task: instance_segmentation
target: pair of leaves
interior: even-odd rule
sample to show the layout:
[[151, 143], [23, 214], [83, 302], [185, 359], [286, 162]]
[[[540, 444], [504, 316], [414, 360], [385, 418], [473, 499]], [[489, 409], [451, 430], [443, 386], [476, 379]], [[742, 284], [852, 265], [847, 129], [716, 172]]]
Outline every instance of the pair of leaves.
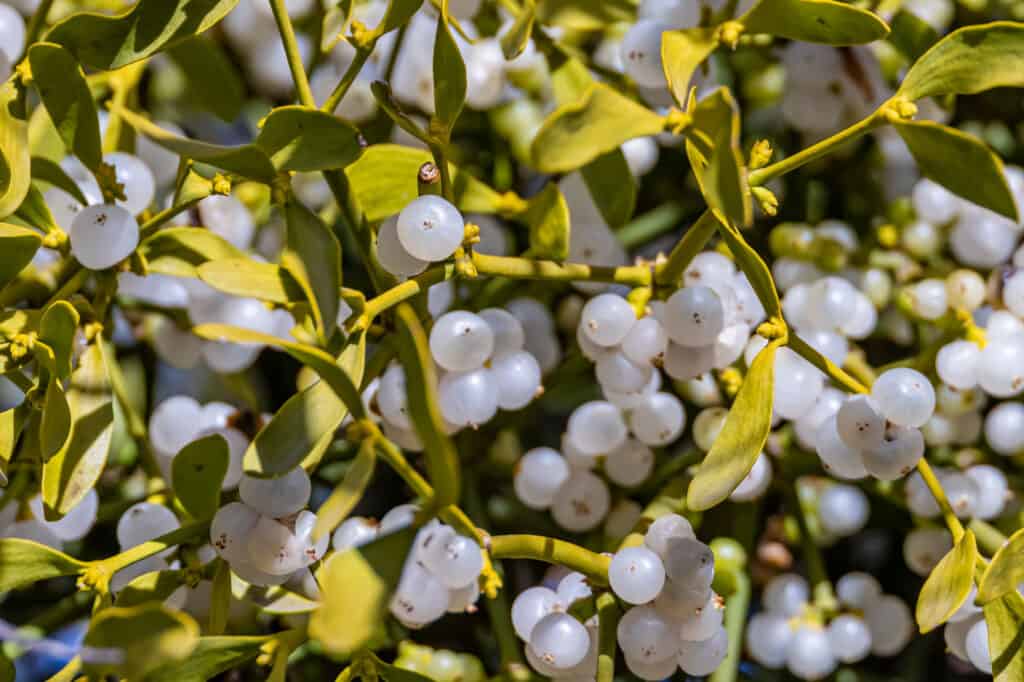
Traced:
[[102, 143], [97, 113], [93, 97], [79, 63], [71, 53], [59, 45], [51, 43], [37, 43], [30, 48], [28, 55], [33, 78], [43, 103], [67, 150], [77, 156], [88, 169], [96, 170], [102, 161]]
[[111, 607], [104, 609], [92, 618], [84, 642], [86, 646], [117, 652], [120, 661], [114, 664], [106, 663], [87, 663], [85, 667], [88, 672], [99, 677], [112, 673], [131, 679], [140, 679], [162, 665], [183, 661], [189, 657], [199, 644], [199, 627], [191, 617], [183, 613], [169, 610], [161, 604], [152, 602], [130, 607]]
[[975, 536], [972, 531], [966, 530], [955, 545], [932, 570], [920, 592], [916, 608], [916, 619], [922, 634], [929, 632], [945, 623], [966, 601], [972, 588], [975, 565], [978, 558]]
[[384, 536], [366, 545], [333, 554], [324, 564], [317, 575], [321, 588], [323, 606], [311, 615], [309, 623], [309, 635], [319, 641], [327, 653], [340, 657], [351, 655], [377, 637], [382, 629], [390, 596], [399, 580], [416, 531], [412, 527]]
[[1024, 528], [1016, 532], [998, 549], [985, 572], [979, 585], [978, 596], [979, 603], [984, 604], [999, 598], [1012, 591], [1016, 590], [1018, 585], [1024, 581]]
[[989, 650], [992, 663], [994, 682], [1015, 682], [1024, 678], [1024, 598], [1014, 589], [1003, 596], [984, 605], [983, 611], [989, 634]]
[[47, 35], [47, 40], [62, 45], [75, 56], [81, 64], [100, 70], [113, 70], [143, 59], [211, 28], [234, 8], [239, 0], [141, 0], [125, 12], [114, 16], [91, 13], [77, 13], [56, 24]]

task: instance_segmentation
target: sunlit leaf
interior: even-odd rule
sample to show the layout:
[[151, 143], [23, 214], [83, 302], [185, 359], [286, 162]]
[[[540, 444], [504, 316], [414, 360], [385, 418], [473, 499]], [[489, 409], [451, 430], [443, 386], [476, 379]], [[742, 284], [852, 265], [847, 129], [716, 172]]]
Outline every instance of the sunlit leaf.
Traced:
[[77, 328], [79, 321], [79, 314], [73, 306], [66, 301], [55, 301], [44, 310], [40, 323], [40, 329], [39, 338], [53, 350], [55, 358], [57, 376], [63, 379], [71, 375]]
[[45, 462], [60, 452], [68, 442], [71, 436], [72, 424], [72, 417], [65, 393], [61, 384], [57, 379], [53, 379], [47, 384], [40, 423], [40, 431], [39, 438], [41, 454]]
[[308, 172], [343, 168], [357, 159], [362, 151], [358, 130], [342, 119], [328, 113], [301, 106], [276, 107], [263, 122], [255, 144], [264, 150], [278, 170]]
[[325, 53], [331, 51], [344, 37], [344, 30], [348, 23], [353, 4], [353, 0], [330, 0], [322, 20], [320, 50]]
[[741, 226], [748, 225], [752, 219], [752, 207], [741, 150], [739, 146], [740, 124], [737, 106], [728, 89], [724, 87], [705, 97], [689, 110], [693, 123], [687, 131], [687, 153], [702, 192], [710, 208], [727, 216], [732, 223]]
[[653, 135], [661, 132], [664, 126], [664, 118], [620, 93], [607, 85], [597, 82], [576, 102], [559, 107], [543, 124], [532, 145], [532, 156], [539, 171], [550, 173], [575, 170], [605, 153], [616, 149], [623, 143], [632, 138]]
[[[59, 228], [42, 193], [35, 185], [31, 184], [25, 198], [14, 214], [14, 216], [43, 233], [48, 233]], [[38, 232], [33, 234], [38, 236]]]
[[101, 138], [97, 113], [93, 97], [80, 66], [72, 54], [60, 46], [52, 43], [36, 43], [28, 52], [34, 83], [47, 110], [68, 151], [78, 157], [87, 168], [96, 169], [102, 160]]
[[146, 678], [147, 682], [202, 682], [216, 677], [221, 673], [236, 667], [257, 657], [262, 647], [273, 638], [270, 634], [261, 636], [217, 636], [201, 637], [186, 659], [163, 664], [148, 674]]
[[912, 100], [948, 94], [972, 94], [999, 87], [1024, 87], [1024, 24], [1001, 21], [963, 27], [943, 37], [915, 62], [904, 77], [897, 94]]
[[919, 595], [916, 610], [916, 619], [921, 633], [926, 633], [944, 624], [966, 601], [973, 585], [974, 566], [978, 556], [975, 538], [972, 531], [967, 530], [956, 545], [942, 558], [929, 575]]
[[761, 0], [738, 19], [749, 33], [765, 33], [794, 40], [832, 45], [847, 45], [866, 44], [885, 37], [889, 31], [888, 26], [875, 14], [848, 4], [831, 0]]
[[922, 56], [939, 38], [938, 34], [932, 26], [910, 11], [903, 9], [896, 13], [891, 22], [891, 32], [887, 39], [904, 57], [913, 62]]
[[286, 225], [286, 245], [281, 254], [281, 265], [302, 288], [310, 304], [323, 340], [329, 339], [337, 325], [341, 279], [341, 247], [335, 235], [317, 216], [293, 197], [283, 206]]
[[172, 462], [172, 483], [175, 494], [182, 506], [194, 519], [201, 520], [212, 518], [220, 506], [221, 485], [229, 467], [229, 455], [227, 443], [223, 437], [216, 433], [208, 436], [194, 440], [177, 453]]
[[78, 573], [86, 564], [52, 548], [28, 540], [12, 538], [0, 539], [0, 591], [7, 592], [46, 579]]
[[450, 132], [463, 108], [466, 96], [466, 67], [447, 21], [447, 17], [442, 14], [438, 16], [433, 52], [434, 94], [435, 116], [446, 131]]
[[718, 31], [716, 27], [698, 27], [680, 30], [667, 31], [662, 34], [661, 50], [663, 67], [669, 87], [677, 104], [683, 107], [687, 101], [690, 85], [694, 72], [711, 54], [718, 45]]
[[78, 186], [70, 177], [59, 164], [47, 158], [34, 156], [31, 159], [31, 171], [32, 179], [44, 182], [54, 186], [70, 194], [82, 205], [87, 205], [89, 202]]
[[148, 572], [134, 579], [121, 589], [116, 596], [116, 605], [120, 607], [128, 607], [141, 605], [150, 602], [162, 602], [176, 590], [184, 584], [184, 577], [180, 571], [166, 570], [168, 571], [154, 571]]
[[373, 475], [376, 459], [375, 450], [371, 447], [362, 447], [352, 461], [342, 480], [335, 488], [317, 511], [317, 521], [312, 534], [315, 541], [325, 534], [333, 531], [351, 512], [360, 501]]
[[223, 238], [208, 229], [193, 227], [173, 227], [158, 231], [143, 241], [139, 247], [139, 253], [146, 259], [148, 268], [152, 272], [182, 277], [197, 277], [197, 267], [209, 261], [244, 259], [246, 255]]
[[150, 56], [163, 49], [170, 47], [215, 25], [237, 4], [239, 0], [141, 0], [124, 13], [117, 15], [82, 13], [74, 14], [54, 26], [47, 35], [48, 40], [62, 45], [75, 55], [82, 64], [100, 70], [113, 70]]
[[374, 29], [373, 34], [378, 37], [396, 29], [408, 22], [422, 5], [423, 0], [389, 0], [383, 19], [380, 22]]
[[989, 651], [992, 663], [994, 682], [1016, 682], [1024, 678], [1024, 598], [1015, 589], [985, 605], [983, 611], [989, 634]]
[[284, 268], [276, 265], [253, 260], [244, 257], [210, 261], [197, 266], [196, 271], [201, 279], [215, 289], [233, 295], [250, 297], [281, 304], [303, 301], [306, 297], [302, 288]]
[[955, 129], [930, 121], [905, 121], [894, 124], [897, 131], [907, 145], [922, 174], [956, 194], [970, 201], [1017, 221], [1017, 211], [1015, 202], [1005, 179], [1002, 162], [984, 143], [972, 136]]
[[0, 223], [0, 287], [14, 279], [31, 261], [41, 244], [41, 237], [38, 233], [26, 228], [5, 223]]
[[633, 178], [628, 164], [621, 149], [616, 149], [599, 156], [581, 168], [580, 171], [591, 197], [608, 226], [614, 229], [625, 225], [633, 216], [636, 204], [637, 184]]
[[374, 665], [380, 676], [386, 682], [429, 682], [431, 678], [419, 673], [387, 663], [381, 660], [374, 655]]
[[563, 260], [569, 256], [570, 226], [569, 210], [565, 199], [556, 183], [551, 182], [543, 190], [530, 199], [528, 209], [522, 218], [530, 227], [530, 257], [544, 259]]
[[771, 426], [775, 353], [782, 340], [775, 339], [758, 353], [745, 377], [720, 434], [698, 469], [688, 488], [687, 507], [694, 510], [706, 510], [725, 500], [747, 475], [763, 449]]
[[514, 59], [524, 52], [530, 40], [536, 15], [536, 0], [525, 0], [519, 12], [511, 26], [501, 34], [500, 42], [504, 56], [508, 60]]
[[754, 289], [769, 318], [775, 317], [782, 318], [781, 305], [771, 272], [767, 265], [758, 253], [746, 241], [737, 228], [719, 214], [715, 213], [718, 223], [719, 233], [729, 248], [741, 270], [745, 273], [751, 285]]
[[222, 635], [227, 629], [232, 601], [230, 564], [222, 559], [218, 561], [212, 581], [207, 632], [212, 635]]
[[0, 219], [12, 214], [22, 202], [29, 188], [31, 181], [31, 161], [28, 134], [28, 125], [25, 118], [23, 96], [12, 77], [0, 86]]
[[189, 615], [168, 609], [160, 603], [150, 603], [129, 607], [109, 607], [97, 613], [92, 619], [84, 641], [87, 646], [118, 651], [123, 659], [119, 664], [107, 664], [87, 663], [85, 668], [95, 675], [114, 673], [133, 679], [139, 679], [162, 665], [187, 659], [199, 643], [199, 627]]
[[604, 0], [597, 2], [590, 0], [542, 0], [538, 7], [538, 12], [545, 25], [557, 26], [574, 31], [588, 31], [603, 30], [610, 24], [621, 22], [633, 22], [636, 18], [636, 3], [628, 0]]
[[1014, 533], [998, 550], [992, 558], [980, 582], [977, 596], [978, 602], [984, 604], [1000, 597], [1008, 592], [1015, 590], [1020, 583], [1024, 582], [1024, 528]]

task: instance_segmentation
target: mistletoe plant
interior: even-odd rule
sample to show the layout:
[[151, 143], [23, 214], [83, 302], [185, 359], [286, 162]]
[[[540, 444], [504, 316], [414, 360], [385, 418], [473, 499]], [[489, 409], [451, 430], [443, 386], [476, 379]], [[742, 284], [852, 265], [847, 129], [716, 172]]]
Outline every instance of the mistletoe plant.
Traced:
[[608, 0], [0, 0], [0, 587], [0, 670], [4, 679], [295, 679], [476, 680], [779, 679], [777, 668], [804, 680], [922, 680], [981, 671], [1001, 682], [1024, 681], [1024, 517], [1021, 512], [1024, 394], [1024, 171], [999, 160], [1019, 153], [1019, 92], [1024, 83], [1024, 25], [1004, 20], [1020, 7], [936, 0]]

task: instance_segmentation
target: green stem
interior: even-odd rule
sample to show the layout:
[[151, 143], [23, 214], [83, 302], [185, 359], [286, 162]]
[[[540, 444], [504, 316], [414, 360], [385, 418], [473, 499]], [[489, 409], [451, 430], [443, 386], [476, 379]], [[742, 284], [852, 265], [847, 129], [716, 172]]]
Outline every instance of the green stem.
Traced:
[[552, 261], [526, 259], [528, 258], [493, 256], [473, 251], [472, 260], [479, 274], [506, 277], [516, 279], [529, 279], [553, 281], [592, 281], [624, 284], [631, 287], [650, 286], [652, 279], [651, 269], [646, 266], [631, 266], [609, 267], [572, 263], [559, 263]]
[[590, 551], [570, 542], [543, 536], [524, 534], [495, 535], [491, 539], [491, 555], [496, 559], [509, 558], [530, 559], [564, 566], [568, 569], [582, 573], [594, 584], [605, 585], [608, 580], [607, 574], [610, 558]]
[[786, 158], [764, 167], [750, 172], [748, 176], [748, 182], [750, 186], [758, 186], [829, 154], [838, 147], [848, 142], [856, 139], [881, 126], [885, 123], [881, 110], [877, 110], [857, 123]]
[[848, 392], [865, 394], [871, 390], [841, 368], [837, 366], [814, 349], [794, 332], [789, 330], [787, 345], [794, 351], [828, 376]]
[[419, 294], [427, 291], [430, 286], [451, 278], [456, 274], [453, 264], [442, 264], [431, 268], [416, 276], [398, 284], [366, 302], [364, 313], [366, 322], [370, 323], [383, 312]]
[[25, 45], [25, 50], [19, 61], [26, 56], [28, 50], [38, 39], [41, 35], [42, 31], [46, 24], [46, 19], [53, 5], [53, 0], [42, 0], [32, 15], [26, 28]]
[[718, 222], [710, 210], [706, 210], [686, 232], [669, 255], [666, 261], [656, 267], [655, 279], [658, 284], [668, 286], [678, 286], [686, 268], [697, 254], [702, 250], [716, 231]]
[[622, 614], [614, 597], [610, 592], [604, 592], [596, 598], [599, 628], [598, 637], [598, 662], [596, 678], [597, 682], [610, 682], [614, 681], [617, 640], [617, 627]]
[[90, 563], [85, 573], [96, 573], [103, 577], [107, 580], [117, 572], [129, 566], [159, 553], [177, 545], [208, 535], [210, 522], [204, 521], [184, 526], [161, 536], [153, 540], [142, 543], [110, 557]]
[[139, 237], [140, 241], [144, 240], [181, 213], [188, 210], [210, 195], [204, 196], [196, 196], [158, 212], [143, 223], [139, 229]]
[[66, 278], [60, 286], [42, 307], [44, 308], [59, 300], [65, 300], [78, 291], [84, 284], [91, 273], [80, 265], [76, 260], [68, 260], [68, 270], [63, 274]]
[[735, 577], [735, 591], [727, 598], [724, 623], [728, 636], [729, 646], [727, 656], [710, 678], [710, 682], [735, 682], [742, 653], [743, 636], [751, 595], [751, 585], [749, 577], [742, 571], [737, 571]]
[[792, 507], [793, 514], [798, 524], [802, 554], [806, 564], [808, 577], [812, 587], [813, 602], [816, 606], [829, 610], [834, 610], [837, 605], [833, 590], [822, 555], [811, 533], [793, 481], [787, 481], [787, 497]]
[[641, 245], [670, 230], [681, 220], [684, 214], [684, 209], [682, 205], [676, 202], [668, 202], [636, 218], [617, 231], [617, 236], [624, 247], [628, 249]]
[[356, 79], [360, 71], [373, 51], [373, 44], [357, 49], [355, 56], [340, 81], [331, 93], [321, 108], [324, 111], [332, 114], [339, 105]]
[[271, 7], [285, 51], [289, 66], [300, 102], [305, 106], [315, 108], [316, 106], [301, 57], [294, 29], [287, 11], [285, 0], [270, 0]]
[[417, 496], [425, 502], [429, 501], [434, 495], [433, 488], [429, 483], [408, 461], [397, 446], [385, 437], [375, 437], [375, 447], [379, 456], [386, 462], [413, 491]]
[[953, 537], [954, 543], [958, 543], [964, 532], [964, 529], [960, 521], [956, 516], [935, 473], [926, 459], [922, 457], [917, 464], [917, 469], [933, 497], [939, 506], [945, 522]]
[[450, 170], [447, 161], [443, 145], [436, 142], [430, 142], [429, 147], [441, 176], [441, 193], [444, 198], [451, 203], [455, 202]]

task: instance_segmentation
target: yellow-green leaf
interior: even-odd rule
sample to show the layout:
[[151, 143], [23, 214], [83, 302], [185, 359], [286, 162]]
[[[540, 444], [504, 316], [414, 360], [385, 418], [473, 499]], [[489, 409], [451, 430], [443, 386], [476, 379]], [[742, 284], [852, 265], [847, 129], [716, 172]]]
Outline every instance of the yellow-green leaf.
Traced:
[[0, 219], [12, 214], [20, 205], [28, 191], [31, 181], [31, 161], [28, 134], [28, 124], [25, 118], [23, 93], [16, 84], [13, 76], [0, 86]]
[[39, 437], [41, 452], [44, 462], [49, 460], [62, 450], [70, 439], [72, 430], [72, 417], [65, 393], [60, 381], [54, 378], [47, 385], [40, 425], [40, 433]]
[[32, 179], [50, 184], [70, 194], [82, 205], [88, 205], [89, 201], [82, 192], [80, 187], [75, 183], [59, 164], [50, 159], [39, 156], [31, 156], [31, 171]]
[[424, 0], [389, 0], [388, 5], [383, 18], [373, 31], [374, 37], [379, 37], [407, 23], [421, 6]]
[[13, 215], [43, 233], [48, 233], [59, 228], [42, 193], [35, 184], [31, 184], [25, 198]]
[[114, 673], [132, 679], [139, 679], [164, 664], [185, 660], [199, 644], [199, 628], [195, 621], [184, 613], [173, 611], [158, 603], [150, 603], [130, 607], [109, 607], [98, 612], [92, 619], [84, 641], [86, 646], [113, 649], [122, 653], [123, 660], [116, 664], [86, 663], [86, 668], [93, 676]]
[[667, 31], [662, 34], [661, 52], [663, 66], [668, 84], [676, 103], [683, 107], [687, 101], [692, 77], [697, 68], [709, 57], [719, 44], [717, 27], [697, 27], [680, 30]]
[[794, 40], [832, 45], [847, 45], [866, 44], [885, 37], [889, 31], [888, 26], [875, 14], [848, 4], [831, 0], [761, 0], [739, 18], [747, 33], [765, 33]]
[[261, 147], [255, 144], [250, 144], [235, 146], [223, 146], [203, 142], [176, 135], [165, 130], [144, 117], [124, 107], [112, 106], [111, 111], [117, 114], [140, 134], [144, 135], [158, 145], [185, 158], [208, 164], [217, 168], [249, 178], [267, 183], [273, 183], [277, 172], [267, 152]]
[[0, 412], [0, 485], [7, 485], [7, 468], [16, 446], [20, 435], [30, 412], [30, 406], [26, 401], [16, 406]]
[[[315, 460], [321, 455], [334, 437], [334, 433], [348, 413], [348, 409], [327, 381], [321, 380], [291, 396], [252, 441], [243, 459], [245, 471], [251, 475], [266, 476], [282, 475], [308, 458]], [[365, 333], [349, 337], [348, 344], [337, 361], [339, 368], [350, 378], [353, 385], [361, 384], [365, 363]]]
[[768, 317], [782, 317], [781, 305], [771, 272], [767, 265], [758, 253], [746, 241], [738, 229], [717, 212], [711, 212], [718, 221], [718, 231], [731, 252], [740, 268], [746, 275], [758, 298], [765, 310]]
[[545, 25], [557, 26], [573, 31], [596, 31], [603, 30], [610, 24], [625, 22], [632, 22], [636, 20], [636, 3], [628, 0], [602, 0], [598, 2], [591, 0], [544, 0], [539, 3], [538, 11]]
[[464, 106], [467, 86], [465, 65], [448, 23], [446, 12], [441, 12], [438, 17], [433, 50], [434, 95], [435, 115], [445, 131], [445, 138], [449, 134]]
[[690, 484], [687, 493], [687, 507], [694, 510], [706, 510], [725, 500], [747, 475], [763, 449], [771, 426], [775, 353], [782, 341], [776, 338], [758, 353], [746, 375], [721, 431]]
[[344, 39], [344, 32], [349, 20], [353, 4], [352, 0], [339, 0], [329, 3], [321, 24], [321, 34], [320, 51], [327, 54], [339, 43]]
[[752, 221], [752, 205], [739, 143], [740, 127], [739, 114], [735, 101], [727, 88], [722, 87], [690, 108], [693, 123], [687, 131], [686, 151], [699, 185], [709, 207], [727, 216], [731, 222], [740, 226], [747, 226]]
[[661, 132], [664, 126], [664, 118], [606, 85], [596, 82], [578, 101], [560, 107], [545, 120], [532, 145], [532, 155], [538, 170], [549, 173], [564, 172], [577, 169], [607, 152], [615, 150], [623, 143], [632, 138], [653, 135]]
[[116, 606], [121, 607], [133, 607], [155, 601], [162, 602], [184, 583], [184, 578], [182, 571], [167, 570], [147, 572], [134, 579], [121, 589], [116, 596]]
[[1024, 636], [1024, 598], [1015, 589], [1003, 596], [985, 605], [983, 611], [989, 634], [989, 651], [992, 663], [994, 682], [1018, 682], [1024, 678]]
[[223, 437], [217, 434], [213, 434], [188, 443], [172, 460], [172, 483], [176, 496], [184, 508], [194, 519], [201, 520], [212, 518], [220, 506], [221, 485], [229, 467], [229, 455], [227, 443]]
[[93, 97], [79, 63], [72, 54], [59, 45], [51, 43], [35, 43], [28, 52], [33, 79], [45, 107], [67, 150], [79, 158], [86, 167], [95, 170], [102, 161], [102, 150], [98, 117]]
[[211, 636], [199, 638], [198, 643], [186, 659], [165, 663], [149, 673], [146, 678], [147, 682], [202, 682], [216, 677], [221, 673], [237, 667], [257, 657], [263, 646], [273, 639], [272, 635], [260, 636]]
[[381, 678], [387, 682], [430, 682], [431, 678], [419, 673], [384, 662], [375, 655], [371, 653], [374, 666]]
[[212, 635], [222, 635], [227, 628], [232, 600], [230, 564], [222, 559], [218, 561], [212, 582], [207, 632]]
[[908, 10], [902, 9], [896, 13], [891, 22], [891, 32], [887, 39], [902, 55], [912, 62], [921, 57], [930, 47], [936, 43], [939, 37], [937, 32], [931, 25]]
[[168, 50], [168, 54], [181, 70], [186, 82], [184, 93], [189, 103], [213, 113], [226, 122], [233, 122], [238, 115], [245, 101], [245, 83], [228, 55], [216, 40], [199, 36], [189, 38]]
[[71, 374], [73, 355], [79, 318], [77, 310], [68, 302], [57, 300], [44, 310], [40, 323], [39, 338], [53, 350], [55, 360], [57, 377], [64, 379]]
[[536, 0], [525, 0], [519, 12], [511, 26], [501, 35], [500, 44], [504, 55], [507, 60], [514, 59], [523, 53], [529, 42], [536, 16]]
[[902, 121], [895, 124], [896, 129], [910, 150], [922, 174], [956, 194], [970, 201], [1016, 221], [1017, 213], [1015, 202], [1005, 179], [1002, 162], [982, 141], [959, 130], [930, 121]]
[[920, 631], [924, 634], [942, 625], [961, 607], [968, 597], [972, 587], [975, 562], [978, 556], [975, 537], [972, 531], [967, 530], [956, 545], [949, 551], [930, 573], [919, 595], [916, 608], [916, 618]]
[[41, 237], [38, 233], [26, 228], [5, 223], [0, 223], [0, 286], [5, 285], [16, 277], [20, 271], [29, 264], [41, 244]]
[[83, 12], [74, 14], [55, 25], [46, 36], [49, 41], [63, 45], [84, 65], [100, 70], [113, 70], [147, 57], [208, 29], [221, 20], [237, 4], [239, 0], [141, 0], [118, 16]]
[[59, 551], [32, 541], [15, 538], [0, 539], [0, 591], [5, 592], [25, 586], [46, 579], [78, 573], [86, 564]]
[[245, 258], [245, 254], [218, 235], [208, 229], [193, 227], [173, 227], [158, 231], [140, 243], [139, 253], [144, 257], [151, 272], [181, 277], [197, 277], [197, 267], [209, 261]]
[[343, 168], [357, 159], [362, 151], [358, 131], [351, 124], [331, 114], [302, 106], [282, 106], [274, 109], [264, 120], [255, 142], [270, 158], [277, 170], [309, 172]]
[[350, 464], [342, 480], [335, 488], [317, 511], [317, 519], [312, 536], [314, 541], [331, 532], [348, 516], [361, 499], [373, 475], [376, 459], [374, 447], [361, 447], [357, 455]]
[[1020, 583], [1024, 581], [1024, 528], [1015, 532], [996, 552], [984, 573], [979, 586], [977, 599], [979, 603], [984, 604], [996, 599], [1011, 591], [1015, 590]]
[[382, 631], [391, 593], [397, 584], [415, 533], [414, 529], [408, 528], [380, 538], [369, 544], [337, 553], [328, 558], [318, 573], [324, 606], [312, 613], [309, 623], [309, 634], [323, 646], [324, 650], [335, 656], [346, 656], [360, 649]]
[[568, 206], [556, 183], [552, 182], [547, 184], [543, 190], [529, 200], [529, 206], [522, 218], [530, 227], [530, 256], [539, 259], [563, 260], [568, 257], [570, 236], [570, 222]]
[[311, 308], [324, 343], [330, 338], [337, 325], [341, 279], [341, 247], [333, 232], [313, 213], [293, 196], [284, 206], [286, 226], [286, 245], [280, 257], [282, 267], [290, 274], [303, 290]]
[[460, 489], [458, 457], [451, 440], [446, 433], [437, 400], [437, 380], [426, 334], [413, 309], [403, 302], [396, 310], [399, 337], [398, 354], [405, 372], [409, 413], [417, 433], [424, 445], [428, 473], [434, 489], [434, 504], [439, 508], [458, 502]]
[[914, 63], [905, 76], [897, 93], [912, 100], [948, 94], [972, 94], [999, 87], [1024, 87], [1024, 24], [1014, 22], [1000, 21], [986, 24], [966, 26], [950, 33], [936, 43]]
[[583, 178], [591, 197], [608, 226], [615, 229], [625, 225], [632, 217], [635, 209], [637, 190], [637, 186], [621, 149], [616, 149], [601, 155], [580, 169]]
[[277, 265], [256, 261], [244, 257], [213, 260], [200, 265], [195, 269], [200, 278], [215, 289], [232, 295], [251, 297], [279, 304], [300, 302], [307, 298], [303, 289], [285, 269]]
[[[434, 160], [428, 151], [391, 144], [382, 144], [369, 147], [360, 158], [345, 169], [355, 204], [369, 222], [378, 222], [398, 213], [410, 202], [418, 196], [417, 174], [423, 163]], [[501, 212], [504, 207], [502, 196], [467, 172], [449, 164], [456, 207], [465, 212], [486, 213], [491, 214]]]

